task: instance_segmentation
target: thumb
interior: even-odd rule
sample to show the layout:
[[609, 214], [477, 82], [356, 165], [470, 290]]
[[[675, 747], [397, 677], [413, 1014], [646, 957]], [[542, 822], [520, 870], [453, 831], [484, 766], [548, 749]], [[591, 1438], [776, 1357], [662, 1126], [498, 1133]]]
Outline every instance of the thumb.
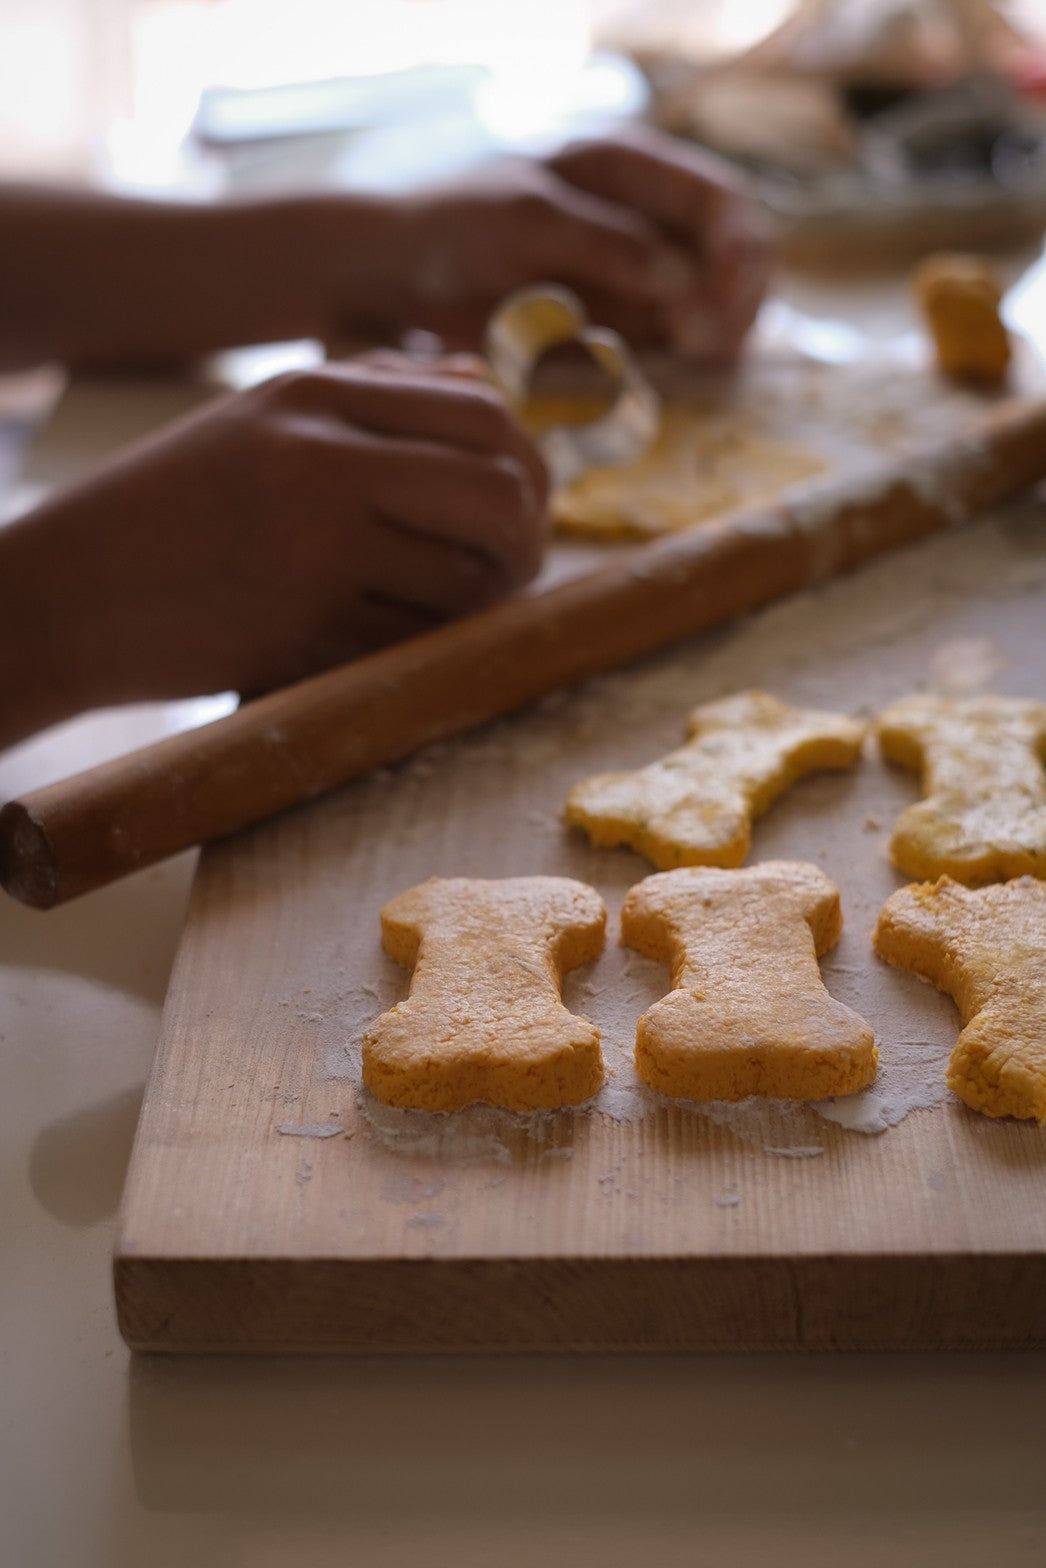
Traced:
[[685, 296], [697, 283], [697, 273], [684, 252], [670, 243], [651, 221], [633, 210], [583, 190], [554, 175], [543, 221], [531, 227], [528, 259], [536, 272], [638, 303], [670, 303]]

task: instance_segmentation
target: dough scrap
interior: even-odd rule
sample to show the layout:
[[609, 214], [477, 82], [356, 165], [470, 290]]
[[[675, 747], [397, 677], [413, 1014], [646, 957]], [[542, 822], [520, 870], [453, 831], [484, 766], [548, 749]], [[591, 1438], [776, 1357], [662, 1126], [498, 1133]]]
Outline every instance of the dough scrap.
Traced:
[[998, 314], [1003, 292], [993, 268], [986, 259], [973, 255], [940, 253], [924, 258], [913, 275], [913, 290], [933, 336], [938, 366], [943, 374], [958, 379], [993, 385], [1003, 381], [1012, 356], [1008, 333]]
[[447, 1112], [481, 1101], [516, 1111], [578, 1104], [596, 1092], [604, 1076], [598, 1028], [567, 1010], [560, 999], [564, 973], [597, 957], [604, 945], [606, 910], [594, 890], [571, 879], [541, 876], [495, 880], [434, 878], [397, 896], [381, 910], [383, 946], [392, 958], [414, 970], [409, 997], [376, 1020], [363, 1037], [363, 1082], [378, 1100], [395, 1106]]
[[891, 706], [880, 715], [876, 729], [883, 756], [921, 775], [925, 798], [902, 812], [891, 839], [891, 858], [903, 873], [922, 880], [945, 874], [970, 886], [1025, 875], [1046, 876], [1046, 704], [995, 695], [964, 699], [913, 696]]
[[947, 1084], [967, 1105], [988, 1115], [1046, 1120], [1046, 884], [1029, 876], [972, 890], [944, 875], [934, 883], [915, 884], [893, 893], [880, 913], [874, 937], [875, 950], [889, 962], [927, 978], [957, 1002], [963, 1025], [949, 1064]]
[[[811, 451], [752, 428], [750, 420], [733, 410], [679, 403], [663, 405], [660, 432], [648, 451], [630, 463], [589, 471], [552, 498], [554, 524], [566, 534], [598, 540], [647, 538], [677, 531], [781, 491], [826, 470], [826, 461]], [[533, 431], [596, 417], [604, 407], [594, 398], [536, 398], [525, 411], [525, 422]]]
[[874, 1081], [878, 1059], [872, 1030], [858, 1014], [830, 997], [821, 979], [816, 958], [837, 943], [843, 923], [837, 888], [817, 866], [777, 860], [740, 870], [685, 868], [650, 876], [629, 892], [622, 913], [622, 940], [627, 946], [670, 967], [673, 990], [639, 1018], [635, 1049], [636, 1070], [648, 1085], [666, 1094], [703, 1101], [738, 1101], [751, 1096], [812, 1100], [854, 1093]]
[[865, 730], [861, 723], [836, 713], [796, 709], [763, 692], [753, 689], [694, 708], [688, 719], [688, 744], [638, 771], [597, 775], [574, 786], [566, 801], [566, 821], [585, 830], [594, 846], [630, 845], [663, 871], [682, 865], [740, 866], [750, 848], [752, 820], [763, 813], [777, 796], [804, 775], [815, 770], [848, 768], [858, 761]]

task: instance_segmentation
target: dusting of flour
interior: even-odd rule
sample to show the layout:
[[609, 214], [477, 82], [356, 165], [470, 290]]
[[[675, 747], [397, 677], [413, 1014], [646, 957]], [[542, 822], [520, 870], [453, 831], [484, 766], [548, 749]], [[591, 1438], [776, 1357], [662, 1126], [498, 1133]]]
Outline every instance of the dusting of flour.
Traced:
[[[401, 1153], [510, 1161], [520, 1150], [567, 1157], [575, 1116], [596, 1115], [620, 1121], [641, 1121], [661, 1112], [666, 1102], [639, 1082], [631, 1059], [637, 1017], [669, 988], [665, 969], [620, 947], [616, 933], [622, 899], [650, 867], [630, 850], [595, 850], [562, 826], [562, 799], [576, 779], [607, 769], [637, 767], [679, 744], [691, 706], [754, 685], [799, 705], [847, 711], [870, 720], [884, 705], [918, 689], [958, 695], [992, 689], [1039, 698], [1046, 683], [1040, 632], [1046, 578], [1046, 542], [1042, 503], [1032, 499], [1006, 515], [891, 556], [634, 667], [548, 699], [526, 714], [423, 754], [391, 773], [393, 787], [404, 792], [402, 842], [418, 847], [410, 792], [446, 790], [447, 836], [427, 860], [425, 874], [491, 876], [546, 874], [574, 876], [598, 889], [609, 911], [607, 948], [597, 963], [566, 977], [564, 1002], [599, 1025], [608, 1075], [598, 1095], [571, 1116], [545, 1112], [522, 1116], [482, 1106], [447, 1115], [390, 1110], [359, 1088], [359, 1040], [373, 1017], [407, 993], [408, 976], [383, 959], [372, 983], [341, 1016], [341, 1040], [327, 1054], [327, 1076], [355, 1083], [364, 1126], [374, 1138]], [[876, 1084], [860, 1094], [816, 1105], [755, 1099], [735, 1105], [674, 1102], [679, 1114], [710, 1120], [749, 1144], [784, 1158], [816, 1158], [830, 1135], [883, 1135], [914, 1111], [932, 1111], [950, 1098], [944, 1075], [959, 1025], [952, 1001], [875, 958], [870, 938], [881, 903], [904, 881], [890, 866], [886, 847], [894, 819], [919, 794], [915, 778], [884, 763], [869, 740], [863, 765], [850, 773], [812, 776], [787, 793], [756, 826], [749, 861], [778, 858], [810, 859], [839, 885], [846, 924], [841, 942], [821, 963], [827, 989], [873, 1024], [880, 1053]], [[524, 864], [518, 834], [506, 845], [461, 807], [480, 798], [501, 800], [526, 826]], [[416, 857], [406, 878], [389, 866], [389, 894], [417, 879]]]

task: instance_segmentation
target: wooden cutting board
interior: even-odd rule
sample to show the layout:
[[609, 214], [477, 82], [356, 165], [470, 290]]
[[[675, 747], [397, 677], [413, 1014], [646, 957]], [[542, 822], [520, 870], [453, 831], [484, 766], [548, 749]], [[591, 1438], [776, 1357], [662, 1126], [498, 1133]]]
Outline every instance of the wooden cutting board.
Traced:
[[[828, 988], [874, 1024], [880, 1049], [880, 1085], [858, 1104], [859, 1132], [805, 1108], [772, 1103], [706, 1110], [643, 1090], [629, 1058], [636, 1017], [668, 987], [663, 970], [618, 948], [615, 928], [623, 894], [651, 868], [630, 851], [594, 851], [560, 823], [566, 788], [592, 771], [639, 765], [679, 743], [691, 705], [754, 684], [797, 703], [868, 713], [915, 688], [1041, 696], [1046, 689], [1046, 530], [1041, 507], [1031, 502], [1000, 520], [930, 543], [440, 749], [203, 853], [128, 1179], [114, 1271], [120, 1326], [132, 1346], [156, 1350], [949, 1348], [1046, 1344], [1046, 1129], [969, 1113], [942, 1086], [958, 1023], [951, 1001], [874, 959], [868, 939], [881, 903], [898, 884], [883, 848], [895, 814], [916, 795], [916, 783], [870, 754], [856, 773], [805, 780], [758, 825], [751, 859], [803, 858], [823, 866], [840, 886], [848, 928], [822, 967]], [[566, 1002], [602, 1027], [609, 1081], [589, 1109], [524, 1117], [482, 1108], [440, 1118], [380, 1108], [360, 1088], [359, 1040], [367, 1023], [406, 992], [409, 977], [381, 953], [377, 912], [389, 897], [431, 875], [507, 876], [540, 873], [576, 876], [601, 892], [611, 913], [606, 954], [567, 981]]]

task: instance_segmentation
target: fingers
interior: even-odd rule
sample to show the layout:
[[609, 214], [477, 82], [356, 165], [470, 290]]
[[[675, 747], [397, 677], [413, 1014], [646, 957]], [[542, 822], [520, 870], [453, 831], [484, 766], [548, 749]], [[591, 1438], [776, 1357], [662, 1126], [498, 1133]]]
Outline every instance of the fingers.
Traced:
[[311, 605], [303, 611], [301, 619], [308, 627], [308, 633], [280, 643], [260, 666], [256, 660], [247, 678], [234, 680], [233, 687], [249, 697], [305, 678], [319, 671], [431, 630], [435, 622], [434, 617], [418, 607], [411, 606], [379, 593], [355, 593], [342, 599], [326, 618], [317, 625]]
[[663, 288], [661, 276], [666, 267], [665, 246], [654, 225], [640, 212], [586, 190], [556, 181], [542, 191], [540, 213], [535, 205], [531, 220], [520, 224], [517, 237], [517, 259], [529, 278], [549, 278], [638, 300], [649, 298]]
[[295, 447], [293, 464], [283, 486], [304, 510], [306, 485], [313, 514], [326, 519], [324, 537], [346, 530], [345, 545], [325, 544], [334, 572], [341, 570], [371, 590], [410, 589], [399, 596], [442, 618], [490, 603], [533, 578], [540, 566], [548, 523], [543, 491], [537, 494], [528, 468], [509, 451], [472, 451], [446, 444], [362, 430], [333, 418], [299, 417], [285, 421], [284, 432]]
[[276, 379], [264, 395], [295, 413], [317, 412], [378, 436], [395, 437], [513, 460], [525, 474], [533, 496], [533, 511], [543, 514], [548, 498], [548, 474], [537, 448], [490, 384], [458, 374], [442, 374], [418, 368], [408, 372], [391, 363], [387, 368], [377, 370], [352, 363], [333, 365]]
[[480, 340], [485, 319], [506, 295], [529, 284], [561, 282], [577, 290], [595, 320], [608, 324], [649, 319], [649, 329], [628, 334], [637, 343], [668, 343], [722, 357], [731, 351], [751, 322], [766, 283], [766, 238], [734, 176], [712, 156], [653, 132], [633, 132], [626, 138], [579, 143], [543, 163], [521, 160], [415, 203], [410, 215], [415, 241], [410, 253], [413, 324], [438, 333], [445, 343], [470, 347]]
[[366, 525], [366, 556], [360, 567], [358, 596], [362, 603], [402, 606], [427, 626], [488, 607], [504, 598], [515, 585], [493, 555], [469, 549], [443, 535], [432, 534], [388, 513], [372, 512]]
[[[421, 587], [439, 567], [423, 547], [428, 543], [462, 555], [460, 586], [471, 604], [481, 597], [486, 603], [531, 580], [540, 566], [546, 531], [544, 499], [535, 495], [528, 472], [510, 455], [471, 454], [443, 446], [411, 441], [396, 441], [395, 449], [370, 446], [361, 472], [370, 508], [389, 526], [399, 526], [401, 558]], [[411, 593], [411, 603], [428, 601]]]
[[420, 356], [389, 348], [378, 348], [353, 356], [350, 362], [352, 366], [400, 376], [424, 375], [483, 381], [488, 379], [488, 368], [481, 357], [473, 353], [435, 353], [428, 357]]
[[670, 342], [669, 324], [665, 307], [642, 301], [623, 300], [618, 296], [599, 290], [586, 290], [585, 301], [590, 319], [602, 327], [611, 328], [629, 342], [649, 347], [665, 346]]
[[756, 207], [746, 204], [721, 211], [721, 221], [710, 228], [704, 273], [695, 289], [669, 309], [669, 336], [679, 350], [696, 357], [727, 359], [735, 356], [764, 298], [771, 271], [772, 254], [766, 221]]
[[284, 376], [254, 391], [253, 423], [263, 433], [256, 464], [258, 478], [271, 497], [270, 510], [295, 522], [291, 548], [296, 577], [322, 587], [323, 596], [344, 603], [374, 600], [408, 606], [430, 623], [489, 605], [530, 580], [539, 569], [548, 525], [548, 475], [536, 449], [489, 385], [452, 376], [401, 371], [399, 361], [384, 369], [348, 364]]
[[[758, 206], [747, 197], [732, 170], [708, 153], [653, 132], [636, 130], [626, 138], [577, 144], [550, 160], [550, 166], [565, 180], [610, 201], [637, 208], [674, 240], [674, 275], [667, 261], [663, 263], [664, 305], [658, 336], [665, 337], [678, 349], [695, 357], [731, 358], [754, 319], [768, 282], [771, 260], [768, 225]], [[681, 255], [689, 272], [678, 269]]]
[[[264, 566], [276, 594], [260, 635], [272, 651], [266, 664], [253, 660], [251, 679], [234, 683], [253, 691], [301, 677], [310, 672], [424, 632], [445, 621], [492, 606], [532, 574], [540, 560], [540, 539], [532, 517], [522, 515], [522, 496], [533, 498], [522, 470], [509, 459], [500, 459], [365, 434], [357, 438], [314, 423], [295, 432], [302, 471], [309, 473], [309, 491], [279, 509], [297, 513], [293, 526]], [[260, 597], [267, 604], [272, 594], [263, 585]]]
[[643, 213], [665, 229], [692, 240], [702, 237], [725, 203], [741, 199], [741, 185], [730, 167], [709, 153], [660, 134], [636, 129], [627, 136], [572, 144], [548, 161], [551, 168], [572, 184]]

